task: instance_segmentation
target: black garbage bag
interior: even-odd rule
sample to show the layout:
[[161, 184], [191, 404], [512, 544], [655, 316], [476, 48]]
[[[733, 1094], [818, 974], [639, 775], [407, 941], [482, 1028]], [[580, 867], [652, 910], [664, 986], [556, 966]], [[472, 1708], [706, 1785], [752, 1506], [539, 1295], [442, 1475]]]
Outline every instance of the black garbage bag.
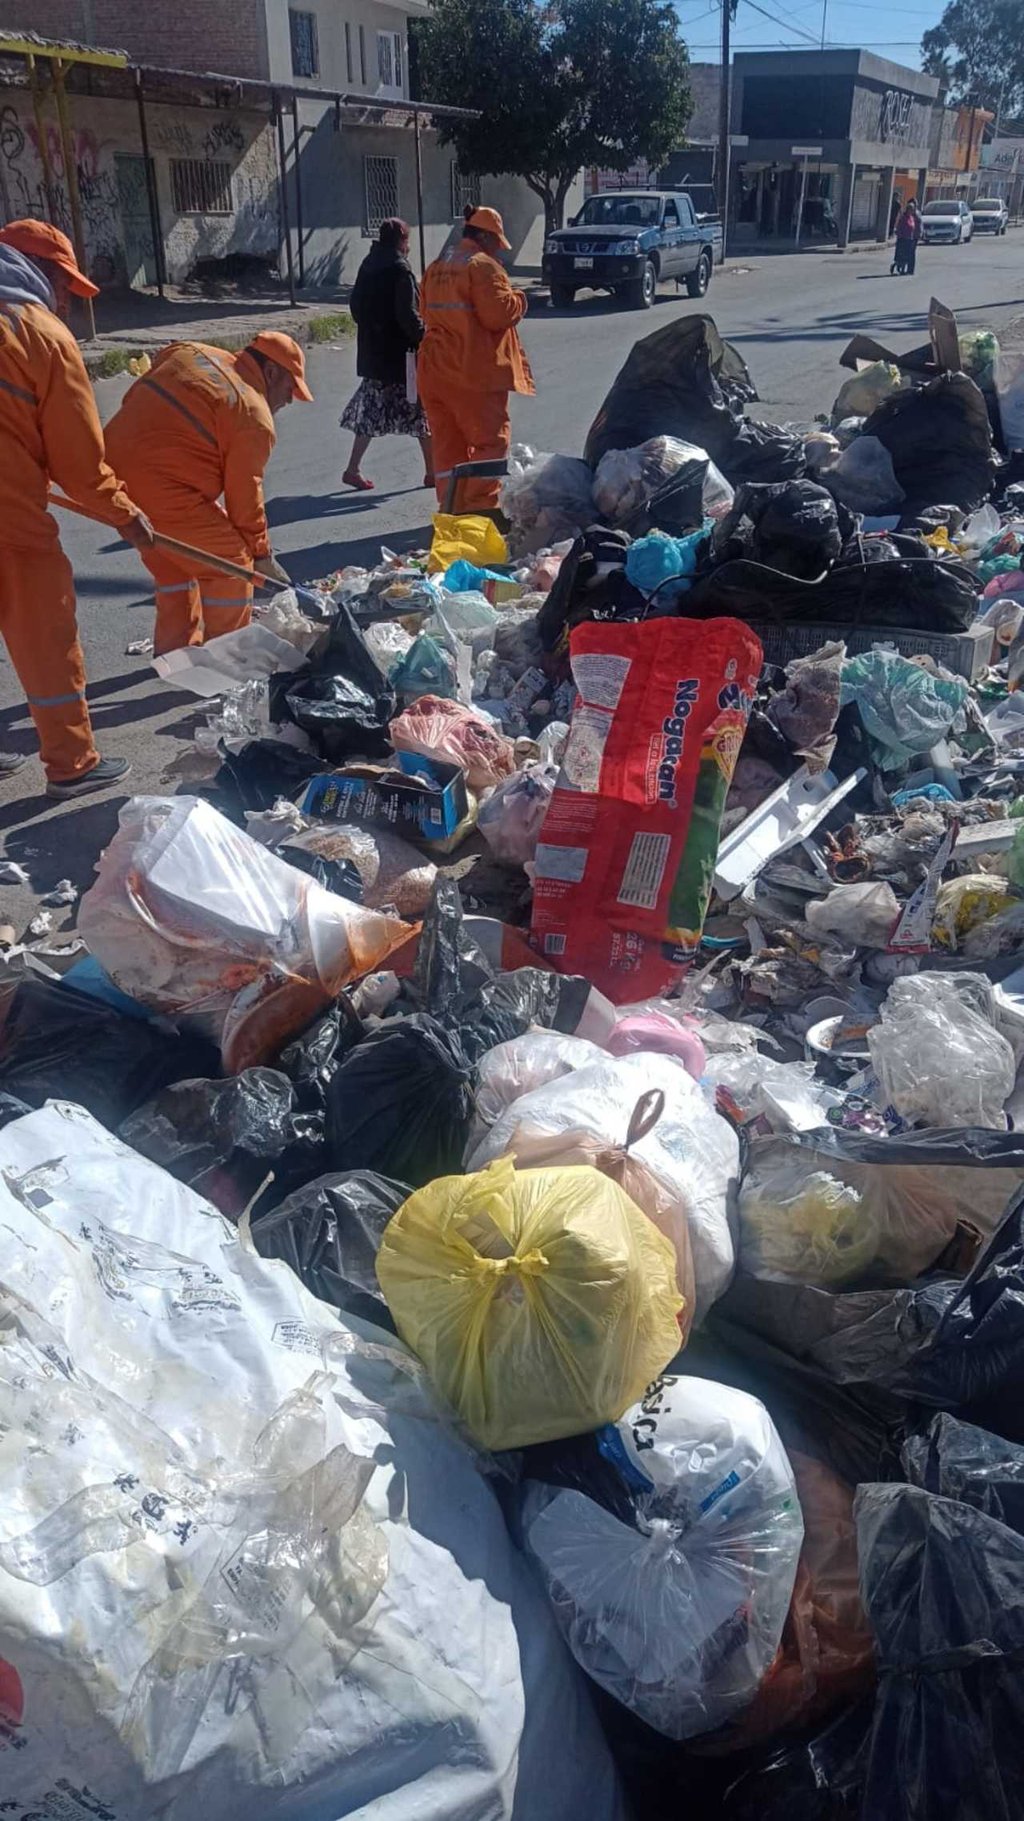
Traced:
[[909, 1437], [902, 1450], [902, 1463], [909, 1482], [937, 1495], [966, 1503], [1024, 1536], [1024, 1447], [1013, 1445], [975, 1425], [963, 1422], [945, 1412], [935, 1416], [926, 1433]]
[[841, 560], [817, 582], [798, 578], [746, 558], [726, 562], [696, 581], [684, 599], [687, 616], [699, 618], [728, 614], [753, 622], [832, 623], [852, 627], [864, 625], [879, 631], [899, 627], [935, 632], [963, 632], [975, 618], [978, 583], [966, 565], [954, 560], [937, 560], [931, 556], [890, 560]]
[[271, 678], [270, 705], [273, 720], [291, 720], [308, 734], [317, 752], [333, 764], [355, 754], [368, 757], [383, 756], [391, 751], [387, 728], [396, 711], [395, 693], [373, 657], [349, 609], [341, 603], [324, 648], [300, 670]]
[[538, 611], [536, 625], [544, 650], [554, 651], [573, 626], [590, 619], [629, 619], [640, 617], [644, 610], [644, 596], [626, 578], [625, 562], [631, 540], [626, 532], [595, 525], [577, 538], [564, 559], [550, 591]]
[[860, 1821], [873, 1702], [867, 1699], [843, 1713], [806, 1741], [773, 1749], [765, 1761], [747, 1770], [727, 1791], [719, 1812], [723, 1821]]
[[1024, 1682], [1019, 1671], [1024, 1649], [1024, 1538], [985, 1513], [909, 1485], [861, 1485], [855, 1504], [862, 1595], [877, 1643], [880, 1674], [867, 1753], [861, 1815], [871, 1821], [1017, 1821], [1024, 1816]]
[[676, 320], [636, 343], [619, 372], [588, 433], [584, 456], [593, 468], [608, 450], [633, 448], [654, 436], [669, 435], [703, 448], [731, 482], [746, 479], [780, 480], [799, 477], [805, 470], [802, 438], [777, 426], [750, 422], [740, 415], [742, 405], [756, 395], [743, 359], [719, 334], [711, 316], [696, 313]]
[[996, 470], [991, 429], [984, 397], [977, 385], [963, 373], [943, 373], [922, 387], [898, 391], [883, 401], [867, 419], [863, 434], [877, 437], [889, 451], [898, 482], [906, 495], [901, 516], [910, 521], [922, 508], [949, 502], [971, 511], [981, 505], [990, 495]]
[[471, 1065], [457, 1028], [449, 1028], [427, 1013], [391, 1019], [369, 1034], [342, 1060], [327, 1088], [327, 1160], [334, 1170], [375, 1170], [419, 1188], [435, 1178], [459, 1172], [473, 1107]]
[[914, 1288], [853, 1290], [838, 1293], [810, 1285], [756, 1277], [740, 1270], [715, 1308], [718, 1315], [825, 1373], [838, 1384], [889, 1385], [929, 1341], [958, 1288], [956, 1279], [942, 1278]]
[[712, 541], [713, 557], [720, 561], [746, 557], [788, 574], [813, 581], [830, 568], [843, 548], [844, 527], [849, 528], [847, 513], [842, 516], [829, 490], [807, 479], [786, 482], [761, 484], [746, 482], [739, 486], [731, 509], [715, 528]]
[[326, 768], [326, 761], [318, 755], [301, 752], [284, 742], [269, 739], [251, 740], [236, 752], [226, 751], [219, 769], [203, 793], [229, 819], [240, 826], [245, 826], [245, 811], [269, 810], [280, 797], [294, 801], [310, 778]]
[[284, 843], [277, 851], [283, 860], [312, 877], [327, 890], [360, 905], [363, 901], [363, 882], [353, 861], [349, 859], [336, 860], [303, 848]]
[[322, 1140], [325, 1134], [327, 1094], [329, 1086], [343, 1058], [363, 1037], [363, 1026], [343, 993], [329, 1010], [321, 1014], [302, 1032], [281, 1050], [276, 1060], [276, 1066], [290, 1081], [295, 1091], [297, 1109], [303, 1114], [314, 1116], [317, 1125], [308, 1128]]
[[341, 1311], [352, 1313], [395, 1332], [393, 1320], [376, 1279], [375, 1261], [385, 1227], [411, 1193], [410, 1187], [367, 1170], [322, 1175], [292, 1193], [279, 1205], [252, 1222], [252, 1237], [260, 1256], [285, 1260], [314, 1295]]
[[950, 1411], [1011, 1441], [1024, 1442], [1024, 1193], [1021, 1189], [1013, 1199], [1005, 1217], [943, 1313], [931, 1339], [891, 1379], [892, 1390], [928, 1406]]
[[119, 1135], [130, 1146], [212, 1202], [226, 1216], [237, 1220], [270, 1172], [275, 1176], [277, 1199], [282, 1193], [280, 1177], [308, 1176], [322, 1164], [322, 1153], [297, 1107], [295, 1091], [284, 1073], [260, 1066], [222, 1080], [186, 1080], [168, 1086], [129, 1116], [120, 1126]]
[[175, 1035], [145, 1019], [128, 1016], [86, 994], [40, 980], [24, 980], [17, 986], [0, 1033], [0, 1091], [34, 1109], [51, 1097], [80, 1104], [108, 1128], [115, 1131], [129, 1113], [169, 1083], [214, 1072], [220, 1065], [216, 1048], [197, 1035]]

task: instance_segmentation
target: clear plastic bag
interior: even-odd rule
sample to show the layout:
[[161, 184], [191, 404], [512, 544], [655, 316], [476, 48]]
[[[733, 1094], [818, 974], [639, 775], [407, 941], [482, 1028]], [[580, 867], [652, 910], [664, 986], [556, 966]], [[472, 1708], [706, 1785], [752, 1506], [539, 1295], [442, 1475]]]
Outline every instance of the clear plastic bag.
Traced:
[[864, 366], [842, 384], [834, 402], [832, 410], [832, 423], [836, 426], [852, 416], [868, 416], [886, 399], [904, 388], [908, 383], [893, 363], [880, 360]]
[[823, 1287], [847, 1283], [866, 1274], [878, 1253], [878, 1227], [863, 1208], [861, 1193], [826, 1169], [810, 1169], [805, 1155], [801, 1151], [756, 1147], [744, 1177], [739, 1196], [740, 1264], [751, 1275], [807, 1283]]
[[422, 916], [430, 900], [437, 874], [437, 866], [401, 836], [382, 828], [369, 828], [325, 822], [316, 824], [288, 840], [289, 850], [304, 851], [332, 862], [352, 861], [361, 880], [363, 903], [371, 909], [381, 910], [390, 909], [404, 919], [414, 920]]
[[593, 1042], [556, 1031], [532, 1030], [519, 1037], [508, 1040], [487, 1051], [478, 1064], [475, 1097], [475, 1117], [467, 1148], [467, 1157], [472, 1155], [484, 1136], [512, 1103], [539, 1087], [588, 1065], [605, 1061], [604, 1052]]
[[509, 472], [501, 487], [501, 507], [511, 524], [510, 542], [516, 555], [533, 552], [580, 534], [595, 517], [591, 490], [593, 475], [587, 463], [576, 457], [535, 452], [526, 445], [514, 445], [510, 457]]
[[979, 976], [930, 972], [894, 981], [882, 1006], [880, 1022], [868, 1032], [868, 1048], [883, 1098], [910, 1124], [945, 1128], [975, 1126], [1005, 1130], [1004, 1104], [1015, 1085], [1016, 1065], [1012, 1047], [994, 1026], [995, 1012], [991, 984]]
[[734, 1130], [714, 1110], [679, 1059], [646, 1051], [607, 1060], [538, 1088], [516, 1100], [495, 1123], [468, 1160], [467, 1167], [476, 1170], [493, 1159], [543, 1140], [565, 1138], [571, 1147], [584, 1132], [603, 1146], [623, 1146], [638, 1101], [648, 1090], [659, 1089], [664, 1096], [664, 1111], [653, 1129], [631, 1147], [631, 1156], [648, 1168], [668, 1190], [674, 1211], [673, 1229], [685, 1222], [694, 1267], [696, 1315], [699, 1320], [727, 1285], [735, 1261], [728, 1217], [729, 1189], [739, 1173], [739, 1144]]
[[413, 707], [406, 710], [391, 723], [390, 734], [395, 750], [418, 753], [460, 765], [465, 770], [468, 785], [475, 790], [497, 785], [515, 771], [514, 746], [481, 715], [458, 703], [426, 694]]
[[375, 968], [408, 933], [404, 924], [328, 893], [312, 879], [277, 858], [199, 799], [138, 797], [122, 808], [118, 831], [100, 859], [97, 880], [80, 903], [79, 928], [91, 952], [121, 989], [150, 1009], [186, 1021], [220, 1044], [225, 1067], [232, 1073], [268, 1061], [351, 980]]
[[806, 922], [813, 932], [834, 935], [842, 944], [879, 949], [885, 947], [900, 915], [901, 906], [890, 884], [884, 880], [835, 885], [826, 898], [809, 900], [805, 913]]
[[928, 751], [944, 738], [970, 691], [966, 680], [943, 673], [937, 676], [885, 646], [878, 645], [846, 661], [842, 671], [842, 704], [854, 702], [880, 762], [884, 767], [899, 767], [915, 756]]
[[794, 1585], [804, 1528], [792, 1471], [771, 1419], [756, 1398], [712, 1381], [664, 1374], [650, 1386], [642, 1400], [597, 1437], [598, 1445], [619, 1475], [633, 1509], [629, 1523], [580, 1491], [528, 1482], [523, 1496], [522, 1525], [525, 1549], [540, 1571], [558, 1622], [577, 1661], [611, 1695], [656, 1730], [673, 1739], [687, 1739], [722, 1726], [748, 1705], [776, 1657]]
[[812, 1130], [826, 1123], [829, 1110], [842, 1102], [843, 1096], [816, 1079], [813, 1065], [801, 1062], [780, 1063], [754, 1049], [747, 1053], [726, 1052], [709, 1056], [703, 1072], [704, 1082], [726, 1090], [743, 1124], [756, 1120], [767, 1120], [773, 1130]]
[[558, 766], [533, 763], [525, 766], [499, 785], [480, 806], [477, 826], [496, 860], [510, 866], [524, 867], [533, 859], [542, 826], [558, 775]]
[[633, 448], [606, 451], [594, 472], [593, 499], [598, 511], [614, 525], [620, 524], [640, 511], [665, 484], [687, 467], [706, 465], [701, 486], [701, 511], [703, 516], [718, 520], [727, 513], [733, 502], [734, 490], [706, 451], [694, 444], [669, 436], [656, 436]]
[[895, 509], [905, 497], [904, 490], [897, 480], [890, 452], [876, 436], [860, 435], [840, 455], [838, 461], [826, 472], [825, 482], [835, 497], [852, 511], [874, 516]]
[[516, 1170], [506, 1157], [479, 1174], [440, 1178], [409, 1198], [389, 1224], [377, 1258], [377, 1274], [400, 1335], [420, 1357], [437, 1388], [483, 1448], [507, 1449], [578, 1433], [613, 1419], [674, 1356], [679, 1339], [675, 1259], [671, 1246], [620, 1188], [593, 1169]]

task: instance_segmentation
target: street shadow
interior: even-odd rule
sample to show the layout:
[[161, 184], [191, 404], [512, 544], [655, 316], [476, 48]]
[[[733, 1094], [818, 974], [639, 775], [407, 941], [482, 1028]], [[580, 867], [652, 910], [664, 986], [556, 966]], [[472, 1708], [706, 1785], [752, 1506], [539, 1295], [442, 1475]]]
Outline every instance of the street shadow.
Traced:
[[375, 490], [366, 492], [348, 490], [331, 492], [320, 495], [278, 496], [266, 502], [267, 523], [273, 527], [320, 518], [333, 517], [345, 517], [357, 512], [363, 512], [414, 489], [391, 488], [387, 490]]
[[94, 881], [96, 861], [117, 830], [120, 808], [129, 800], [123, 790], [112, 796], [98, 793], [96, 798], [58, 806], [42, 795], [0, 808], [0, 827], [8, 830], [4, 842], [5, 855], [26, 868], [36, 892], [50, 891], [59, 879], [69, 878], [81, 893]]

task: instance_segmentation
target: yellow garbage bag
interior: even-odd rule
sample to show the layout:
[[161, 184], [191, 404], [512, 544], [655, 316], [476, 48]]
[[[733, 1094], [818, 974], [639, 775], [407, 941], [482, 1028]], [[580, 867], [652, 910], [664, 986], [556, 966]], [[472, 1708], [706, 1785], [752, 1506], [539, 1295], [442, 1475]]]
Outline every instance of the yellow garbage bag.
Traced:
[[619, 1186], [590, 1166], [520, 1170], [505, 1156], [474, 1175], [440, 1178], [409, 1197], [386, 1228], [377, 1260], [377, 1276], [400, 1335], [422, 1360], [432, 1380], [480, 1445], [490, 1449], [509, 1449], [590, 1430], [619, 1417], [680, 1350], [675, 1249]]
[[433, 517], [434, 534], [427, 567], [430, 573], [444, 572], [455, 561], [465, 559], [480, 567], [509, 562], [509, 552], [507, 542], [491, 519], [482, 515], [458, 515], [439, 513]]

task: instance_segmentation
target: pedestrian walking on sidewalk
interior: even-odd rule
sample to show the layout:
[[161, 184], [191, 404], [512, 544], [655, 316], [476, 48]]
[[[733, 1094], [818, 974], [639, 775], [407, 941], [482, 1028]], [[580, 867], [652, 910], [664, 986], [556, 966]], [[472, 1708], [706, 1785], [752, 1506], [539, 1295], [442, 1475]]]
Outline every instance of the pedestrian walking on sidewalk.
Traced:
[[[418, 362], [419, 388], [433, 438], [436, 488], [439, 502], [443, 507], [452, 469], [466, 461], [506, 459], [511, 445], [509, 395], [514, 392], [531, 396], [535, 390], [532, 373], [516, 329], [527, 310], [527, 296], [510, 284], [499, 255], [510, 248], [499, 212], [487, 207], [468, 208], [462, 238], [427, 269], [422, 285], [422, 310], [426, 331]], [[494, 510], [499, 502], [500, 480], [468, 480], [459, 491], [458, 508], [466, 513]]]
[[[58, 524], [47, 507], [50, 482], [90, 509], [141, 551], [152, 545], [152, 528], [104, 458], [103, 434], [91, 385], [75, 338], [67, 324], [71, 295], [94, 297], [98, 288], [79, 270], [70, 240], [51, 224], [25, 218], [0, 228], [0, 632], [26, 697], [39, 742], [49, 797], [73, 798], [117, 782], [130, 770], [127, 759], [101, 759], [92, 734], [71, 566], [60, 545]], [[0, 776], [18, 769], [18, 755], [0, 755]]]
[[[133, 488], [159, 532], [287, 585], [290, 578], [272, 554], [264, 502], [263, 472], [275, 444], [274, 415], [295, 399], [311, 401], [302, 349], [292, 337], [280, 331], [260, 331], [240, 354], [189, 341], [172, 344], [158, 353], [149, 372], [131, 386], [106, 429], [107, 452], [115, 465], [133, 476]], [[212, 569], [187, 572], [180, 561], [157, 550], [141, 553], [156, 584], [155, 656], [246, 626], [251, 618], [253, 586]]]
[[895, 230], [895, 255], [891, 270], [893, 274], [913, 275], [916, 264], [916, 252], [922, 230], [921, 220], [915, 199], [911, 198], [897, 219]]
[[342, 482], [359, 491], [372, 490], [375, 484], [361, 473], [362, 462], [372, 438], [389, 435], [413, 436], [419, 441], [424, 460], [423, 487], [434, 486], [432, 450], [427, 420], [417, 395], [415, 355], [424, 337], [417, 283], [408, 260], [409, 226], [397, 217], [382, 221], [377, 241], [360, 267], [348, 306], [357, 326], [357, 372], [361, 382], [341, 416], [341, 427], [353, 431], [354, 441]]

